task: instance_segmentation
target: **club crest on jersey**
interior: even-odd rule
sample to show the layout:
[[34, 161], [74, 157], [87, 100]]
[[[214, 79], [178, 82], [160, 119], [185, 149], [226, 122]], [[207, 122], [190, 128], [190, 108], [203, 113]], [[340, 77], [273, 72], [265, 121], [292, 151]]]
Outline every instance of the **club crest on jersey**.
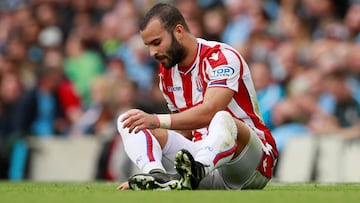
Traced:
[[216, 61], [219, 59], [219, 52], [215, 52], [217, 53], [212, 53], [210, 57], [208, 58], [213, 60]]
[[211, 73], [211, 77], [214, 78], [227, 78], [234, 74], [235, 71], [234, 68], [226, 66], [221, 66], [223, 67], [218, 67], [212, 70]]
[[202, 81], [201, 77], [197, 76], [195, 79], [196, 83], [196, 87], [197, 91], [202, 92], [203, 92], [203, 88]]

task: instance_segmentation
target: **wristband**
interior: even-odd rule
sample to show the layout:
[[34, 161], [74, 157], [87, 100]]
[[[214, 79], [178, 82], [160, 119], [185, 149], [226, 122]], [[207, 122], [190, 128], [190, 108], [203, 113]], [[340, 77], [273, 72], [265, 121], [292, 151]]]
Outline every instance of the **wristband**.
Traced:
[[158, 120], [159, 126], [160, 128], [169, 129], [171, 128], [171, 115], [169, 114], [155, 114]]

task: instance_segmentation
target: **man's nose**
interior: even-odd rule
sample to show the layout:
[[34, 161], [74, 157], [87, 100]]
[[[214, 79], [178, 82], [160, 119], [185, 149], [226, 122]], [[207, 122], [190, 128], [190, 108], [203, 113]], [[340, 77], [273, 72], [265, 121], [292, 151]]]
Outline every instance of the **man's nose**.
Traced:
[[154, 47], [149, 47], [149, 51], [151, 56], [154, 57], [158, 54], [158, 52], [156, 48]]

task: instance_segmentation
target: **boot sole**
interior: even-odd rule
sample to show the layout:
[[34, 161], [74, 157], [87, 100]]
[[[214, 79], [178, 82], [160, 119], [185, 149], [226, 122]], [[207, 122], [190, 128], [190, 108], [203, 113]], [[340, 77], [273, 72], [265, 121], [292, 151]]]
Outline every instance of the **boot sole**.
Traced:
[[155, 178], [149, 175], [143, 174], [138, 174], [131, 177], [128, 182], [131, 189], [134, 190], [179, 190], [181, 189], [181, 185], [179, 181], [177, 180], [171, 180], [165, 183], [161, 183], [156, 180], [155, 179]]
[[184, 152], [183, 151], [179, 151], [176, 155], [176, 156], [174, 164], [177, 171], [180, 174], [181, 178], [180, 182], [182, 186], [183, 189], [187, 189], [191, 190], [192, 188], [191, 184], [192, 168], [192, 161], [190, 157]]

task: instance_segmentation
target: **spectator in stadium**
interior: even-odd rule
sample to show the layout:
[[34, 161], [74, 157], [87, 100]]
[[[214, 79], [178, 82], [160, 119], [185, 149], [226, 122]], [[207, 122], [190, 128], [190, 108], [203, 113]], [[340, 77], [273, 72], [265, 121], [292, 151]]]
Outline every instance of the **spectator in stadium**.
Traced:
[[83, 109], [81, 104], [81, 100], [75, 89], [74, 85], [64, 74], [63, 65], [64, 55], [61, 51], [61, 49], [52, 47], [50, 48], [48, 47], [44, 52], [44, 58], [43, 62], [44, 66], [49, 68], [56, 69], [59, 73], [61, 77], [59, 83], [56, 88], [56, 94], [58, 98], [61, 107], [64, 111], [66, 120], [69, 122], [66, 128], [70, 128], [81, 116], [83, 113]]
[[70, 135], [75, 136], [90, 135], [99, 136], [108, 136], [109, 133], [111, 133], [111, 129], [112, 117], [110, 109], [110, 93], [111, 87], [110, 89], [111, 82], [103, 75], [94, 78], [91, 84], [90, 92], [91, 98], [90, 106], [83, 113], [73, 124], [71, 127]]
[[[275, 142], [269, 130], [264, 124], [261, 117], [249, 68], [239, 53], [229, 45], [197, 38], [192, 34], [179, 10], [168, 4], [158, 3], [146, 14], [140, 25], [140, 34], [151, 55], [160, 63], [159, 74], [160, 86], [172, 114], [150, 114], [138, 109], [132, 109], [119, 116], [117, 124], [118, 130], [122, 137], [127, 154], [143, 173], [137, 174], [129, 178], [128, 182], [121, 184], [118, 189], [150, 190], [181, 189], [263, 189], [272, 176], [278, 153]], [[177, 173], [174, 175], [174, 165]]]
[[[224, 1], [225, 7], [229, 17], [229, 21], [221, 37], [221, 41], [235, 47], [236, 49], [240, 49], [249, 38], [252, 27], [252, 24], [249, 11], [249, 6], [252, 2], [248, 0], [240, 1], [232, 0]], [[241, 32], [238, 31], [241, 30]]]
[[18, 130], [25, 135], [33, 135], [43, 137], [58, 135], [66, 133], [66, 119], [64, 110], [60, 104], [60, 101], [56, 91], [59, 83], [62, 78], [62, 74], [58, 69], [46, 67], [42, 67], [38, 72], [38, 82], [36, 86], [26, 91], [22, 96], [18, 109], [19, 113]]
[[348, 84], [350, 89], [351, 89], [353, 96], [357, 101], [359, 104], [360, 102], [360, 44], [358, 43], [356, 44], [352, 44], [348, 46], [348, 51], [345, 57], [346, 65], [347, 66], [349, 70], [348, 77]]
[[203, 20], [204, 38], [205, 38], [209, 40], [220, 41], [221, 39], [222, 34], [224, 31], [227, 24], [228, 20], [225, 8], [223, 4], [218, 3], [218, 4], [213, 5], [208, 7], [204, 9], [203, 18], [202, 22]]
[[137, 27], [139, 19], [138, 11], [136, 5], [134, 1], [124, 0], [126, 1], [119, 1], [113, 11], [116, 18], [116, 23], [119, 18], [123, 20], [123, 25], [117, 28], [117, 36], [121, 43], [121, 45], [118, 49], [116, 53], [116, 57], [120, 58], [124, 63], [126, 71], [127, 77], [133, 81], [137, 82], [138, 87], [141, 91], [138, 92], [145, 95], [151, 86], [154, 68], [148, 59], [149, 59], [147, 51], [143, 45], [140, 37], [137, 32]]
[[[328, 116], [323, 118], [323, 122], [319, 123], [311, 123], [312, 130], [317, 134], [328, 135], [334, 134], [342, 137], [349, 138], [360, 137], [360, 105], [355, 99], [346, 81], [347, 75], [343, 68], [332, 72], [327, 75], [325, 81], [327, 91], [328, 91], [334, 96], [335, 102], [334, 112], [333, 112], [332, 116]], [[328, 126], [325, 129], [324, 126]]]
[[126, 42], [124, 42], [118, 51], [118, 57], [123, 60], [127, 71], [127, 75], [129, 78], [137, 83], [138, 87], [141, 91], [139, 92], [144, 94], [149, 91], [153, 80], [153, 75], [154, 70], [153, 66], [148, 59], [148, 54], [142, 43], [141, 39], [139, 35], [134, 35]]
[[103, 17], [101, 22], [99, 26], [100, 30], [100, 32], [98, 35], [98, 39], [100, 44], [101, 44], [104, 54], [110, 58], [114, 55], [116, 54], [117, 50], [121, 44], [120, 40], [117, 36], [117, 18], [115, 12], [107, 12]]
[[272, 133], [276, 141], [280, 153], [282, 152], [288, 142], [292, 137], [308, 135], [313, 133], [308, 125], [315, 117], [319, 121], [319, 116], [324, 114], [318, 103], [319, 90], [318, 89], [320, 78], [320, 72], [316, 69], [308, 69], [310, 70], [305, 70], [289, 81], [288, 87], [287, 97], [274, 105], [271, 119], [273, 126]]
[[65, 74], [73, 83], [77, 92], [80, 97], [84, 108], [88, 108], [90, 104], [90, 91], [89, 87], [93, 79], [97, 76], [103, 73], [105, 68], [104, 62], [99, 53], [87, 47], [87, 40], [84, 36], [88, 33], [85, 33], [86, 30], [77, 30], [72, 32], [66, 42], [65, 48], [66, 56], [64, 63], [64, 70]]
[[343, 17], [346, 9], [348, 5], [348, 1], [321, 0], [316, 2], [311, 0], [303, 0], [300, 5], [295, 8], [300, 14], [302, 18], [307, 20], [310, 24], [310, 28], [312, 36], [314, 39], [323, 37], [322, 36], [321, 26], [326, 23], [332, 21], [337, 20]]
[[349, 8], [346, 14], [345, 19], [345, 24], [347, 27], [349, 31], [350, 37], [351, 35], [352, 40], [359, 43], [360, 41], [360, 22], [359, 24], [360, 18], [360, 2], [356, 3], [353, 3]]
[[297, 58], [298, 54], [298, 50], [296, 49], [296, 45], [291, 41], [287, 41], [280, 43], [278, 47], [275, 49], [271, 55], [271, 60], [269, 60], [271, 71], [275, 81], [276, 81], [282, 85], [287, 86], [289, 82], [297, 73], [301, 68], [298, 64]]
[[285, 98], [285, 88], [279, 84], [275, 82], [270, 71], [270, 66], [266, 63], [262, 62], [254, 62], [250, 64], [250, 69], [256, 92], [257, 90], [257, 95], [259, 103], [260, 110], [262, 114], [265, 124], [272, 130], [274, 124], [272, 122], [272, 114], [274, 106], [278, 103]]
[[203, 32], [203, 22], [202, 20], [203, 12], [197, 0], [175, 0], [175, 6], [182, 14], [189, 27], [190, 32], [196, 37], [202, 37], [204, 33]]
[[17, 127], [16, 125], [17, 121], [16, 114], [18, 103], [23, 92], [23, 88], [19, 77], [15, 73], [11, 72], [0, 73], [0, 179], [9, 179], [9, 170], [11, 153], [13, 149], [13, 146], [17, 139], [21, 138], [17, 132]]

